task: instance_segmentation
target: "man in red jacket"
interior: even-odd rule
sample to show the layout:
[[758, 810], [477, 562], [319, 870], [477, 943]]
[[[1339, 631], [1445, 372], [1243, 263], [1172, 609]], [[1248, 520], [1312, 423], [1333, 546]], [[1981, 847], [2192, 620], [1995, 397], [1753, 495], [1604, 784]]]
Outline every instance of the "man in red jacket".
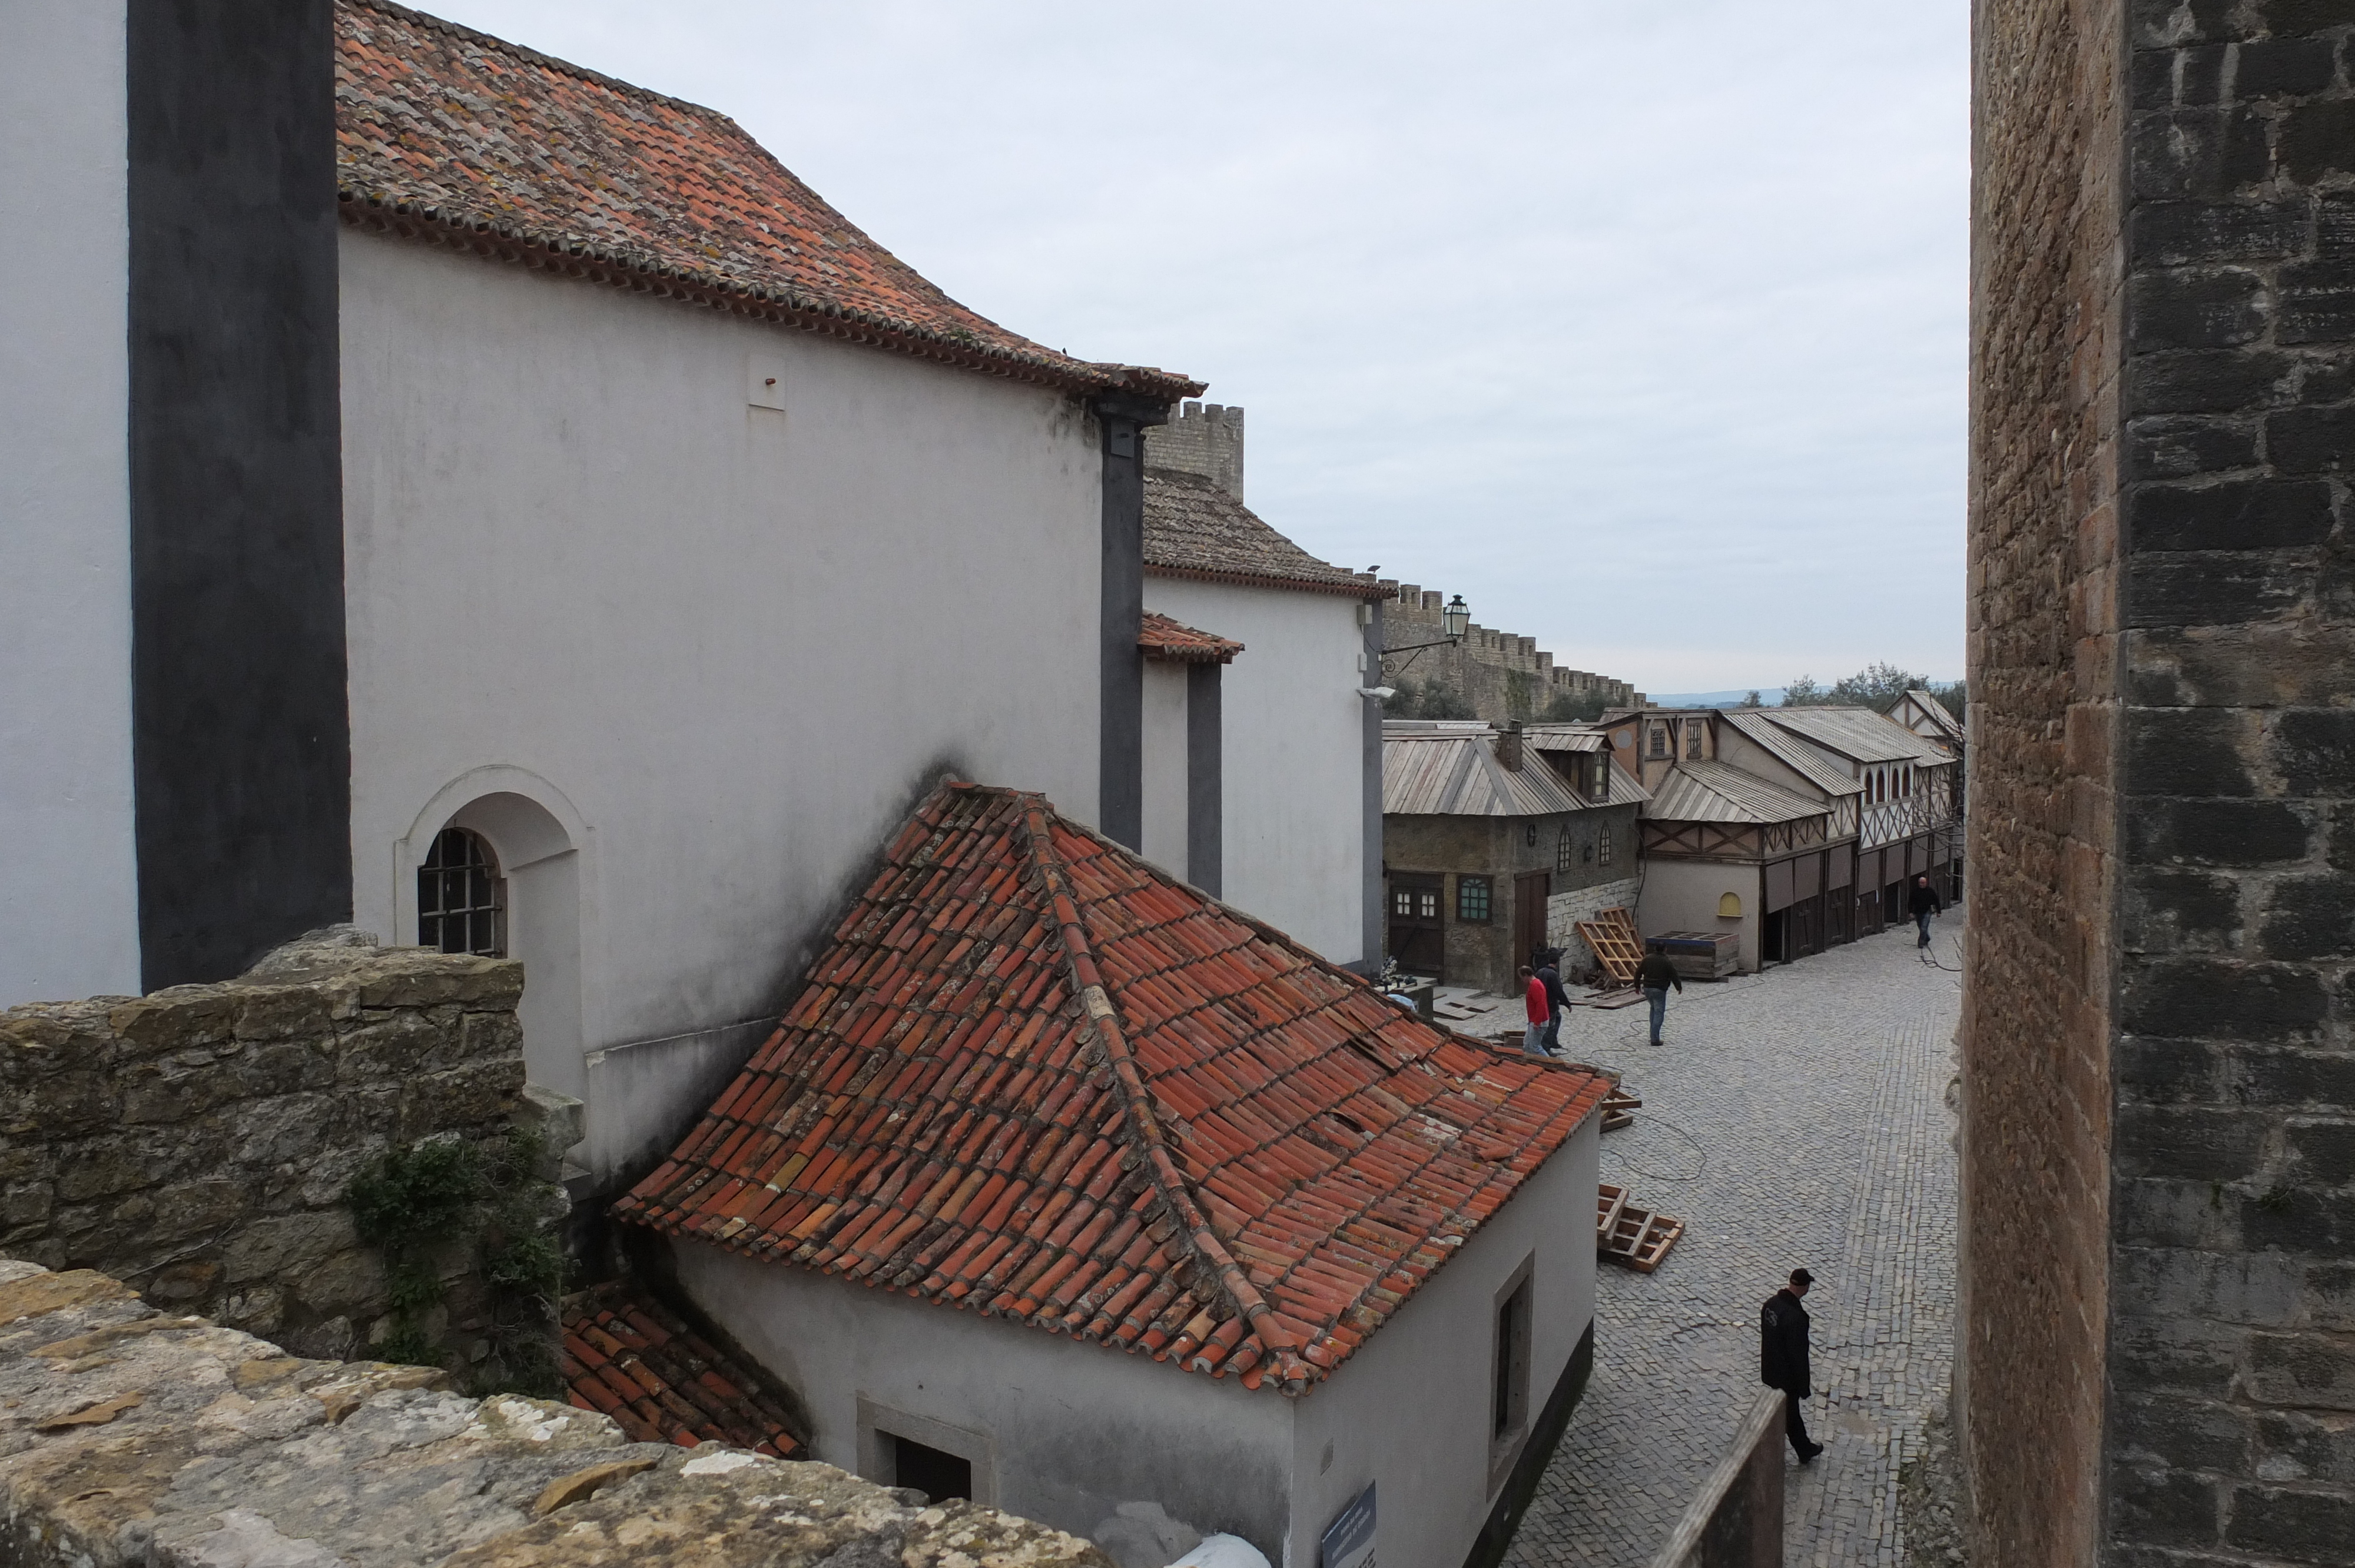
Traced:
[[1548, 1056], [1544, 1043], [1548, 1024], [1551, 1016], [1551, 1007], [1543, 980], [1538, 978], [1534, 969], [1525, 965], [1518, 969], [1518, 976], [1524, 989], [1527, 1028], [1524, 1036], [1524, 1048], [1527, 1054], [1541, 1057]]

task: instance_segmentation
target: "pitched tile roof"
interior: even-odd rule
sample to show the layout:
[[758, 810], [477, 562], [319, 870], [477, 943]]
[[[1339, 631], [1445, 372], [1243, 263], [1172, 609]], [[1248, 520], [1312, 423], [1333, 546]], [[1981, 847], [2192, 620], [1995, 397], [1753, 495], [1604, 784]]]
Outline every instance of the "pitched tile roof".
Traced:
[[1201, 384], [1159, 370], [1080, 362], [1025, 339], [967, 310], [851, 224], [724, 114], [672, 99], [383, 0], [339, 0], [336, 8], [338, 190], [346, 219], [561, 271], [1076, 391], [1131, 391], [1164, 402], [1200, 393]]
[[1184, 625], [1168, 617], [1149, 610], [1142, 616], [1138, 641], [1147, 658], [1178, 662], [1209, 662], [1229, 663], [1244, 650], [1244, 644]]
[[1383, 810], [1386, 815], [1540, 816], [1641, 803], [1649, 798], [1640, 783], [1616, 766], [1608, 768], [1609, 800], [1595, 802], [1576, 789], [1537, 751], [1529, 751], [1523, 768], [1508, 770], [1495, 756], [1493, 733], [1484, 727], [1472, 733], [1420, 733], [1386, 723], [1383, 749]]
[[802, 1446], [790, 1433], [783, 1404], [760, 1377], [706, 1342], [674, 1314], [623, 1280], [597, 1286], [566, 1301], [559, 1367], [570, 1404], [613, 1416], [632, 1441], [666, 1441], [691, 1447], [708, 1440], [790, 1458]]
[[1376, 583], [1313, 556], [1257, 516], [1237, 498], [1205, 477], [1171, 471], [1153, 470], [1145, 475], [1144, 560], [1147, 574], [1340, 594], [1369, 600], [1390, 597]]
[[1714, 821], [1761, 824], [1794, 821], [1828, 814], [1829, 806], [1772, 783], [1741, 768], [1715, 760], [1688, 760], [1678, 762], [1661, 782], [1643, 814], [1650, 819], [1676, 821]]
[[1396, 1310], [1592, 1115], [1608, 1084], [1589, 1073], [1489, 1048], [1419, 1021], [1342, 969], [1016, 791], [950, 783], [929, 796], [889, 847], [881, 871], [848, 911], [778, 1030], [670, 1159], [615, 1206], [618, 1218], [806, 1268], [1296, 1393], [1322, 1379]]

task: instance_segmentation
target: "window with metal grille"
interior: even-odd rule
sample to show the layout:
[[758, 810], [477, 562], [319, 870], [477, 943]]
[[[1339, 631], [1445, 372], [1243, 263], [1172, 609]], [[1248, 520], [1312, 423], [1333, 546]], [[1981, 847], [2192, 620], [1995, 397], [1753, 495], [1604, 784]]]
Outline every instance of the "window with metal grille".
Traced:
[[1565, 873], [1573, 870], [1576, 863], [1576, 836], [1572, 826], [1566, 822], [1560, 831], [1557, 841], [1556, 853], [1556, 871]]
[[1491, 919], [1492, 903], [1492, 886], [1489, 877], [1465, 875], [1457, 879], [1457, 919], [1462, 922], [1487, 923]]
[[1686, 750], [1684, 755], [1689, 759], [1700, 759], [1703, 756], [1703, 728], [1702, 720], [1685, 720]]
[[448, 828], [440, 832], [418, 874], [419, 945], [445, 952], [505, 957], [504, 882], [490, 847], [479, 835], [462, 828]]
[[1613, 835], [1607, 824], [1600, 827], [1598, 838], [1598, 857], [1600, 863], [1606, 865], [1612, 863], [1614, 855]]
[[1664, 758], [1671, 756], [1668, 726], [1664, 723], [1655, 723], [1649, 726], [1649, 756], [1655, 758]]

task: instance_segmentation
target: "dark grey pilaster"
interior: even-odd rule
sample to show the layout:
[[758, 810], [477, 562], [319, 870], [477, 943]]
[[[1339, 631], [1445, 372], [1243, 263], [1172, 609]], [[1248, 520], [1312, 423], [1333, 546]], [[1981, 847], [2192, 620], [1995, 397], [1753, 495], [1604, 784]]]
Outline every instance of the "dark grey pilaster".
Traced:
[[277, 942], [350, 916], [349, 768], [341, 515], [333, 26], [331, 0], [131, 0], [127, 9], [130, 439], [134, 781], [143, 971], [147, 987], [225, 979]]
[[1213, 661], [1188, 665], [1187, 672], [1188, 783], [1188, 880], [1209, 894], [1222, 895], [1222, 665]]
[[1103, 489], [1099, 831], [1135, 850], [1142, 841], [1143, 658], [1137, 641], [1142, 612], [1142, 542], [1144, 429], [1167, 422], [1167, 406], [1131, 397], [1105, 397], [1093, 404], [1103, 440]]
[[[1359, 698], [1363, 715], [1361, 802], [1363, 841], [1362, 896], [1362, 957], [1359, 969], [1369, 977], [1380, 973], [1386, 942], [1382, 790], [1382, 707], [1377, 699]], [[1380, 600], [1369, 603], [1365, 636], [1366, 672], [1360, 685], [1376, 686], [1381, 683], [1381, 654], [1384, 645], [1383, 605]]]

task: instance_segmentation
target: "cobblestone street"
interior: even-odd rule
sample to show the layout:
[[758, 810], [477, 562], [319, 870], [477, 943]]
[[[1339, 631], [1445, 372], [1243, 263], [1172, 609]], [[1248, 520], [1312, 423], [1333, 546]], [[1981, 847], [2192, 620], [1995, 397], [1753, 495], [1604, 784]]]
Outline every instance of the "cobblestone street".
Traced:
[[1951, 1360], [1955, 1180], [1947, 1097], [1958, 1004], [1960, 914], [1934, 926], [1939, 969], [1919, 962], [1909, 926], [1769, 972], [1671, 994], [1663, 1048], [1645, 1044], [1645, 1009], [1573, 1010], [1561, 1038], [1570, 1057], [1621, 1068], [1645, 1104], [1632, 1127], [1604, 1135], [1602, 1175], [1630, 1189], [1630, 1202], [1682, 1217], [1688, 1229], [1657, 1272], [1647, 1277], [1605, 1266], [1599, 1274], [1594, 1375], [1504, 1561], [1519, 1568], [1647, 1563], [1725, 1448], [1740, 1414], [1758, 1391], [1757, 1308], [1794, 1266], [1811, 1268], [1815, 1390], [1806, 1419], [1828, 1451], [1810, 1467], [1789, 1467], [1785, 1562], [1797, 1568], [1900, 1563], [1899, 1468], [1919, 1447], [1924, 1414], [1945, 1396]]

